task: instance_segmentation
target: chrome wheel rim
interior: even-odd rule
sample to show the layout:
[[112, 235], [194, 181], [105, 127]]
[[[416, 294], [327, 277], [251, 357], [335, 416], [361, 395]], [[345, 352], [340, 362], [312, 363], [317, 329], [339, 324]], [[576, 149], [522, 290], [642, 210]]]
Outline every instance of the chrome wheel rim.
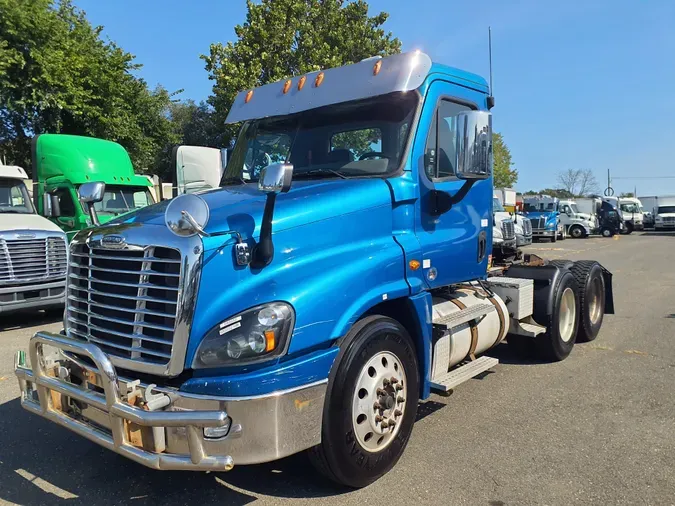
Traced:
[[591, 324], [594, 325], [599, 321], [602, 315], [602, 293], [603, 291], [602, 280], [597, 276], [592, 279], [590, 289], [591, 295], [589, 305], [589, 316]]
[[353, 394], [352, 411], [352, 418], [354, 433], [359, 443], [366, 451], [374, 453], [384, 450], [395, 438], [400, 428], [405, 410], [406, 386], [406, 377], [401, 362], [396, 355], [388, 351], [384, 351], [376, 354], [366, 363], [359, 374]]
[[571, 288], [567, 287], [563, 292], [561, 299], [559, 315], [559, 332], [561, 339], [565, 342], [569, 342], [573, 336], [574, 330], [574, 325], [576, 317], [576, 313], [575, 296], [574, 292]]

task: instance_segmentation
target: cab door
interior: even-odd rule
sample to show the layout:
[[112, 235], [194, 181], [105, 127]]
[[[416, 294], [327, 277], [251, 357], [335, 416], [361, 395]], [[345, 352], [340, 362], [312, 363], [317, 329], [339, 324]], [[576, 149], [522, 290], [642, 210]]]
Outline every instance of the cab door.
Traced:
[[486, 179], [473, 182], [464, 197], [448, 209], [444, 208], [450, 199], [466, 189], [467, 181], [457, 178], [455, 168], [455, 137], [457, 126], [457, 115], [462, 112], [486, 108], [486, 94], [446, 81], [437, 80], [430, 85], [424, 105], [414, 146], [413, 157], [419, 183], [419, 196], [416, 220], [416, 232], [422, 251], [424, 276], [428, 287], [432, 288], [485, 277], [492, 244], [492, 195], [493, 191], [492, 176]]

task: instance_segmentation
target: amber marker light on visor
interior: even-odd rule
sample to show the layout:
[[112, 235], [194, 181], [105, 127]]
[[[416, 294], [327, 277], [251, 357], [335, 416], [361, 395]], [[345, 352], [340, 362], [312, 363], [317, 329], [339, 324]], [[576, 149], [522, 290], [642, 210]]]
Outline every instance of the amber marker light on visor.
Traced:
[[324, 79], [324, 72], [321, 72], [316, 76], [315, 81], [315, 87], [319, 87], [322, 83]]
[[283, 88], [283, 92], [285, 95], [289, 91], [291, 87], [292, 82], [289, 78], [284, 84]]
[[253, 90], [249, 90], [246, 95], [245, 98], [245, 103], [249, 103], [253, 95]]
[[274, 330], [267, 330], [264, 332], [266, 343], [266, 350], [264, 351], [268, 352], [274, 350], [276, 343], [275, 334]]
[[297, 89], [301, 91], [304, 86], [306, 81], [306, 76], [302, 76], [299, 80], [298, 82]]
[[373, 70], [373, 75], [376, 76], [379, 74], [382, 64], [382, 60], [378, 60], [374, 65]]

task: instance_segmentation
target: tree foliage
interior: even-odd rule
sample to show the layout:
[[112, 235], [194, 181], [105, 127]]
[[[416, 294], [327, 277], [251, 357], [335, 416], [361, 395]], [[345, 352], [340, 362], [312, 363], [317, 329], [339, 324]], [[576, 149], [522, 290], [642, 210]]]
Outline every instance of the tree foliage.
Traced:
[[132, 75], [141, 66], [134, 62], [134, 56], [118, 47], [115, 43], [101, 39], [102, 27], [92, 27], [84, 13], [73, 6], [69, 0], [0, 0], [0, 152], [7, 160], [30, 169], [30, 137], [42, 133], [64, 133], [93, 136], [117, 141], [127, 149], [136, 167], [150, 167], [163, 144], [171, 139], [171, 127], [167, 114], [172, 96], [162, 88], [150, 91], [145, 81]]
[[[367, 2], [360, 0], [263, 0], [259, 3], [247, 0], [247, 15], [245, 23], [234, 27], [238, 40], [234, 42], [211, 44], [209, 55], [202, 55], [210, 79], [214, 81], [213, 93], [208, 102], [215, 108], [215, 122], [222, 125], [237, 93], [244, 89], [255, 87], [307, 72], [349, 64], [376, 55], [387, 55], [400, 52], [401, 42], [381, 27], [389, 16], [384, 12], [369, 17]], [[235, 130], [230, 127], [224, 130], [223, 141], [228, 142], [233, 138]]]
[[558, 198], [563, 199], [567, 199], [575, 197], [570, 192], [564, 189], [546, 188], [538, 191], [530, 190], [524, 193], [524, 195], [547, 195]]
[[599, 185], [593, 173], [590, 169], [568, 169], [558, 173], [557, 180], [559, 186], [571, 194], [572, 197], [581, 197], [597, 193], [599, 189]]
[[493, 140], [494, 188], [509, 188], [515, 185], [518, 179], [518, 172], [513, 166], [510, 150], [506, 144], [501, 133], [493, 133]]

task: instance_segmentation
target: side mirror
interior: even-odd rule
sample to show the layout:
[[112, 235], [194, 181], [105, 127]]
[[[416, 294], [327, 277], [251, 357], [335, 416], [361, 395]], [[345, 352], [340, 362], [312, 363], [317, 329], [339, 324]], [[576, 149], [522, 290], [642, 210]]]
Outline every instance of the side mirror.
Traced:
[[85, 183], [80, 186], [78, 190], [79, 201], [87, 205], [88, 209], [93, 225], [100, 225], [96, 212], [94, 208], [94, 203], [102, 201], [105, 190], [105, 183], [101, 182], [92, 182], [88, 183]]
[[42, 206], [43, 216], [48, 218], [55, 217], [53, 211], [52, 202], [52, 196], [48, 193], [44, 193], [42, 196]]
[[258, 182], [258, 187], [260, 191], [269, 194], [275, 194], [288, 192], [290, 190], [293, 171], [293, 165], [289, 163], [274, 163], [262, 169]]
[[61, 216], [60, 205], [59, 197], [55, 194], [50, 194], [51, 210], [51, 217], [52, 217], [56, 218]]
[[456, 174], [459, 179], [470, 180], [484, 180], [490, 177], [492, 166], [492, 122], [491, 113], [484, 111], [466, 111], [458, 114], [455, 143], [456, 149]]

